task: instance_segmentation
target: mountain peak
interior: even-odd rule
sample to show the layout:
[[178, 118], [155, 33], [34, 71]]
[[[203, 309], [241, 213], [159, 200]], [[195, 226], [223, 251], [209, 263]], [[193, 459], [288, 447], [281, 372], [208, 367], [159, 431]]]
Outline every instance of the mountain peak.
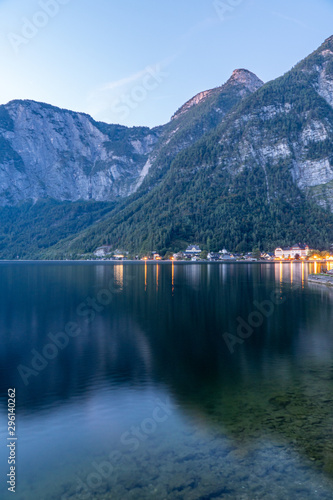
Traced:
[[328, 38], [322, 43], [322, 44], [314, 53], [309, 56], [310, 59], [313, 54], [317, 55], [318, 54], [319, 54], [325, 57], [325, 58], [333, 55], [333, 36], [332, 36]]
[[230, 90], [231, 86], [237, 84], [241, 87], [240, 92], [237, 87], [237, 92], [242, 96], [246, 95], [247, 91], [253, 92], [259, 89], [264, 83], [253, 73], [248, 70], [244, 69], [237, 69], [233, 71], [232, 75], [228, 81], [224, 84], [222, 86], [201, 92], [196, 95], [188, 101], [173, 115], [172, 119], [176, 118], [180, 116], [190, 109], [192, 106], [196, 105], [210, 97], [219, 94], [221, 90], [226, 89]]
[[333, 35], [329, 37], [324, 41], [323, 46], [327, 46], [330, 45], [328, 46], [333, 47]]
[[246, 87], [249, 91], [254, 91], [260, 88], [264, 83], [264, 82], [259, 79], [255, 74], [250, 71], [246, 69], [240, 68], [242, 69], [237, 69], [233, 71], [232, 75], [227, 83], [232, 84], [236, 83]]

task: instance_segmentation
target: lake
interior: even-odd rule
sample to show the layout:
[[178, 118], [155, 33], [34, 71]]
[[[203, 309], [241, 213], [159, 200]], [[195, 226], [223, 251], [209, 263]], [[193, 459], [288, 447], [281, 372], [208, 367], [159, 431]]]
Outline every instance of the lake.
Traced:
[[1, 498], [13, 498], [7, 490], [8, 456], [7, 404], [9, 388], [15, 388], [16, 396], [16, 500], [135, 499], [202, 499], [333, 499], [333, 288], [307, 283], [308, 272], [319, 272], [320, 264], [296, 263], [266, 264], [99, 263], [17, 263], [0, 263], [1, 448], [0, 452]]

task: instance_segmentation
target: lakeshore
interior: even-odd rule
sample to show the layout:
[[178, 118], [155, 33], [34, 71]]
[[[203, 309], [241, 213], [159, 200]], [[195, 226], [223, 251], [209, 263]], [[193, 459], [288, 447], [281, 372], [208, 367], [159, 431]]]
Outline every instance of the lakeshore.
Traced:
[[310, 274], [308, 278], [308, 282], [313, 283], [320, 284], [328, 286], [333, 286], [333, 275], [327, 274]]
[[278, 265], [285, 264], [316, 264], [323, 265], [329, 263], [333, 261], [319, 260], [258, 260], [254, 261], [250, 260], [221, 260], [217, 261], [199, 260], [195, 261], [187, 260], [143, 260], [107, 259], [90, 259], [62, 260], [58, 259], [46, 260], [28, 259], [30, 260], [18, 259], [14, 259], [10, 260], [0, 260], [0, 264], [4, 264], [8, 263], [12, 264], [17, 263], [56, 263], [65, 264], [78, 263], [85, 264], [83, 263], [92, 264], [140, 264], [144, 265], [147, 264], [151, 265], [170, 264], [189, 264], [193, 265], [200, 264], [248, 264], [252, 265], [261, 264], [274, 264]]

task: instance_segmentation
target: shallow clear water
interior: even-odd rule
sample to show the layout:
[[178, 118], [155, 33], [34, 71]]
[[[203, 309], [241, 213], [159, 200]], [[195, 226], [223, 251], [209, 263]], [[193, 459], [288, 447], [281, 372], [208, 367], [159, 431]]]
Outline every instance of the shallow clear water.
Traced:
[[307, 283], [307, 274], [316, 270], [310, 264], [124, 264], [16, 263], [0, 265], [0, 365], [1, 369], [0, 448], [1, 498], [12, 498], [6, 490], [7, 458], [7, 389], [15, 386], [17, 397], [17, 499], [122, 499], [331, 499], [333, 495], [333, 343], [332, 321], [333, 288]]

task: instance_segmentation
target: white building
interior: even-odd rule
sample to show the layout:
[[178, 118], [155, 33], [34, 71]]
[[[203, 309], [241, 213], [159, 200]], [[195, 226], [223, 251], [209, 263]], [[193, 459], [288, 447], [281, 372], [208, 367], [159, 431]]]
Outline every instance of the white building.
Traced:
[[199, 246], [195, 245], [192, 245], [188, 246], [185, 252], [185, 255], [191, 257], [200, 255], [201, 251], [202, 251]]
[[301, 245], [295, 245], [291, 247], [280, 248], [280, 247], [275, 250], [275, 257], [278, 258], [283, 258], [287, 259], [290, 258], [294, 258], [298, 255], [301, 259], [303, 256], [303, 258], [307, 257], [310, 251], [309, 247], [306, 245], [307, 246]]

